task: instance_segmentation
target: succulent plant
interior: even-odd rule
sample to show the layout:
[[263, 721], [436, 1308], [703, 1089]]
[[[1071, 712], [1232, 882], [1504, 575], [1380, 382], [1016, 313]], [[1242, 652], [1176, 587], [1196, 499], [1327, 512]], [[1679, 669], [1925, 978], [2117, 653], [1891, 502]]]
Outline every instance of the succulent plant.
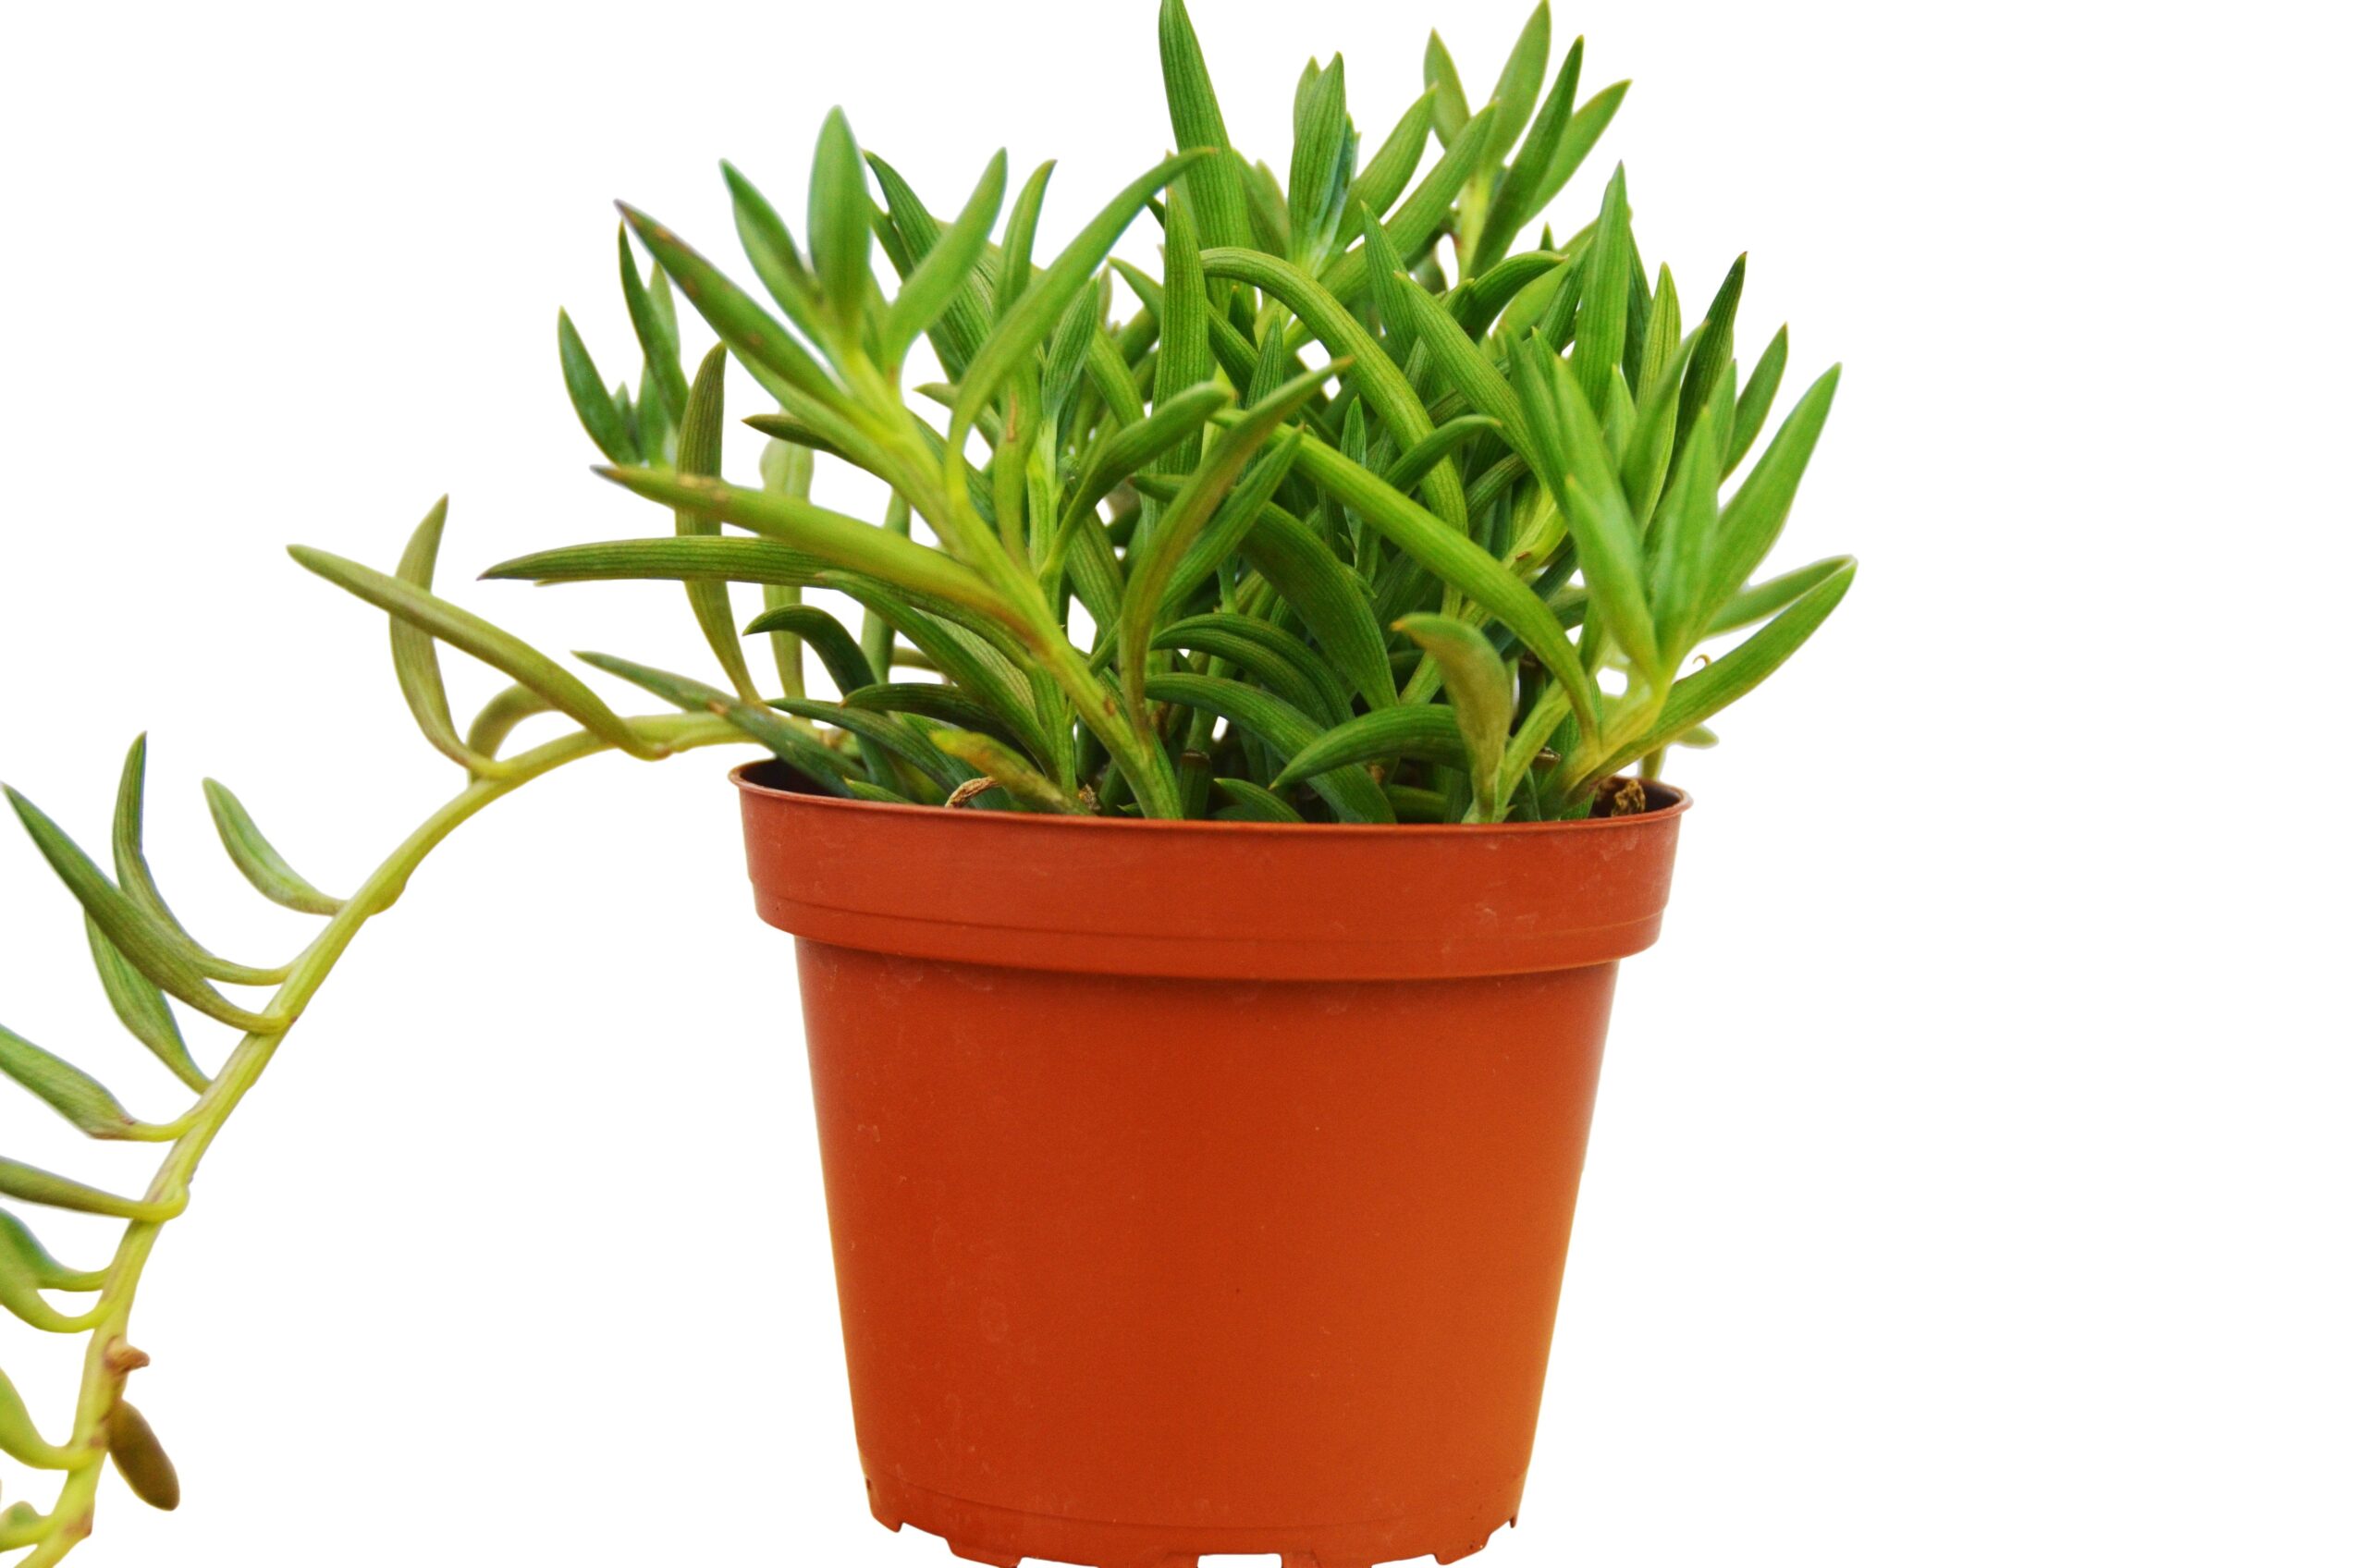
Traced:
[[[122, 1390], [144, 1360], [126, 1334], [155, 1235], [184, 1208], [198, 1163], [350, 942], [453, 828], [537, 776], [608, 749], [648, 759], [717, 742], [758, 742], [820, 792], [939, 807], [1285, 823], [1554, 820], [1632, 808], [1670, 748], [1712, 743], [1706, 722], [1776, 668], [1832, 613], [1855, 574], [1845, 557], [1760, 578], [1826, 418], [1838, 370], [1819, 377], [1759, 448], [1786, 364], [1781, 330], [1745, 374], [1734, 351], [1741, 260], [1688, 324], [1671, 271], [1641, 262], [1620, 170], [1583, 227], [1516, 248], [1602, 134], [1627, 84], [1578, 98], [1582, 40], [1554, 60], [1542, 5], [1477, 110], [1434, 36], [1421, 95], [1368, 150], [1348, 113], [1343, 61], [1305, 68], [1285, 173], [1235, 152], [1182, 0], [1164, 0], [1158, 34], [1175, 145], [1047, 259], [1036, 235], [1051, 165], [1035, 170], [1008, 202], [1002, 153], [945, 218], [832, 112], [816, 148], [804, 241], [734, 168], [723, 169], [754, 294], [650, 215], [624, 207], [619, 280], [643, 361], [637, 386], [608, 387], [568, 316], [558, 326], [565, 388], [611, 480], [666, 509], [656, 537], [561, 546], [494, 567], [489, 578], [679, 582], [717, 665], [705, 679], [593, 654], [583, 657], [681, 711], [624, 717], [563, 665], [433, 591], [444, 506], [422, 521], [390, 573], [300, 546], [298, 561], [388, 614], [398, 681], [426, 739], [468, 778], [350, 898], [327, 896], [292, 870], [227, 788], [206, 786], [225, 849], [263, 896], [326, 922], [292, 961], [259, 967], [219, 957], [190, 935], [151, 877], [141, 847], [144, 738], [124, 764], [107, 871], [14, 790], [15, 810], [82, 909], [103, 987], [119, 1020], [193, 1096], [169, 1121], [141, 1121], [81, 1070], [0, 1029], [0, 1070], [93, 1137], [156, 1142], [166, 1153], [146, 1194], [132, 1199], [0, 1157], [0, 1195], [124, 1221], [114, 1260], [90, 1272], [56, 1263], [18, 1219], [0, 1213], [0, 1305], [36, 1328], [91, 1341], [73, 1427], [53, 1445], [0, 1377], [0, 1452], [65, 1476], [58, 1501], [0, 1515], [0, 1547], [53, 1564], [88, 1533], [103, 1456], [152, 1504], [178, 1500], [170, 1462]], [[771, 438], [753, 484], [721, 476], [726, 358], [741, 361], [768, 401], [746, 421]], [[821, 459], [877, 475], [894, 497], [877, 522], [833, 512], [810, 498]], [[439, 661], [449, 646], [510, 679], [465, 729], [456, 722]], [[210, 1072], [185, 1040], [172, 1000], [240, 1036]], [[1164, 234], [1157, 276], [1110, 253], [1147, 214]], [[572, 723], [557, 740], [503, 754], [514, 727], [546, 711]], [[679, 294], [718, 340], [687, 366]], [[742, 627], [732, 583], [761, 585], [764, 610]], [[906, 386], [924, 339], [940, 378]], [[251, 1010], [219, 986], [272, 987]], [[852, 626], [804, 591], [861, 608]], [[808, 687], [810, 653], [835, 695]]]

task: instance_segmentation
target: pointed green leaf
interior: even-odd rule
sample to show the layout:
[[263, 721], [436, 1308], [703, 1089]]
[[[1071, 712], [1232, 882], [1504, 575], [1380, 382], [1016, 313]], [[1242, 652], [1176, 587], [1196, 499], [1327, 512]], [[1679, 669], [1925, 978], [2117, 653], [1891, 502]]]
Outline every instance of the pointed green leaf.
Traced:
[[1404, 113], [1350, 185], [1343, 207], [1350, 214], [1365, 207], [1377, 214], [1386, 212], [1404, 191], [1417, 166], [1429, 136], [1436, 89], [1429, 89]]
[[346, 900], [322, 892], [292, 869], [262, 832], [241, 802], [227, 787], [208, 778], [202, 784], [213, 819], [227, 851], [244, 877], [267, 899], [297, 912], [326, 916], [337, 913]]
[[289, 555], [306, 569], [437, 639], [449, 643], [541, 692], [558, 708], [599, 738], [632, 755], [648, 759], [664, 753], [639, 736], [586, 686], [537, 650], [489, 622], [406, 582], [324, 551], [299, 545], [289, 547]]
[[105, 1279], [105, 1270], [81, 1271], [67, 1268], [52, 1256], [32, 1231], [14, 1214], [0, 1209], [0, 1269], [8, 1269], [38, 1289], [86, 1292], [100, 1289]]
[[679, 332], [668, 308], [662, 308], [640, 276], [626, 228], [620, 222], [617, 235], [621, 286], [636, 337], [644, 353], [645, 365], [669, 419], [678, 427], [682, 420], [689, 389], [681, 370]]
[[1788, 353], [1787, 327], [1780, 327], [1755, 366], [1738, 398], [1734, 426], [1721, 477], [1731, 475], [1756, 441], [1773, 401], [1784, 371]]
[[104, 992], [121, 1024], [185, 1085], [201, 1093], [211, 1081], [194, 1061], [161, 987], [129, 962], [102, 931], [95, 920], [85, 914], [86, 940]]
[[929, 739], [938, 748], [972, 766], [1001, 787], [1023, 808], [1036, 812], [1061, 815], [1090, 815], [1083, 801], [1063, 791], [1017, 753], [987, 734], [959, 729], [931, 730]]
[[1214, 150], [1223, 154], [1193, 165], [1187, 177], [1204, 233], [1210, 244], [1246, 247], [1252, 243], [1245, 198], [1240, 187], [1222, 115], [1196, 35], [1183, 0], [1161, 0], [1158, 28], [1162, 70], [1175, 147], [1188, 154], [1196, 150]]
[[1551, 0], [1540, 0], [1517, 36], [1489, 100], [1500, 109], [1485, 162], [1497, 165], [1512, 151], [1534, 110], [1551, 55]]
[[[899, 362], [913, 339], [934, 325], [951, 305], [957, 295], [970, 287], [979, 260], [985, 254], [994, 221], [1000, 211], [1006, 176], [1005, 153], [998, 149], [961, 213], [920, 255], [891, 304], [882, 332], [883, 350], [890, 363]], [[958, 374], [958, 368], [948, 366], [949, 374]]]
[[[1466, 267], [1475, 272], [1490, 266], [1507, 251], [1514, 238], [1540, 204], [1533, 194], [1544, 182], [1558, 152], [1573, 106], [1583, 57], [1584, 37], [1574, 40], [1561, 67], [1499, 189], [1491, 195], [1479, 243]], [[1510, 118], [1499, 123], [1514, 125]]]
[[90, 1137], [116, 1138], [135, 1125], [135, 1120], [104, 1086], [74, 1066], [0, 1026], [0, 1075], [13, 1080]]
[[82, 907], [103, 937], [159, 987], [221, 1022], [251, 1033], [275, 1033], [284, 1027], [283, 1022], [236, 1006], [214, 988], [189, 957], [164, 936], [154, 919], [123, 895], [58, 826], [12, 788], [6, 790], [6, 796], [43, 856]]
[[[437, 751], [476, 774], [491, 767], [489, 760], [469, 750], [455, 727], [434, 637], [399, 615], [390, 617], [390, 644], [399, 689], [423, 735]], [[435, 566], [446, 521], [448, 497], [440, 497], [411, 534], [397, 569], [397, 579], [423, 594], [432, 588]]]
[[1269, 786], [1283, 790], [1333, 769], [1409, 758], [1467, 772], [1471, 764], [1461, 727], [1447, 705], [1435, 703], [1407, 704], [1358, 715], [1327, 729], [1289, 756], [1288, 764]]
[[1676, 440], [1684, 442], [1707, 402], [1711, 386], [1732, 363], [1734, 346], [1734, 324], [1744, 283], [1748, 259], [1747, 253], [1734, 262], [1698, 331], [1695, 346], [1685, 371], [1676, 424]]
[[1782, 529], [1830, 410], [1841, 371], [1835, 364], [1815, 382], [1771, 439], [1766, 452], [1737, 488], [1720, 517], [1715, 543], [1701, 589], [1701, 605], [1712, 615], [1729, 600], [1767, 557]]
[[1285, 801], [1267, 789], [1245, 779], [1230, 778], [1211, 779], [1211, 788], [1224, 797], [1234, 809], [1238, 820], [1286, 823], [1304, 823], [1304, 817]]
[[1337, 724], [1350, 717], [1350, 695], [1339, 678], [1306, 643], [1270, 622], [1231, 612], [1216, 611], [1184, 619], [1161, 629], [1152, 643], [1157, 650], [1195, 650], [1233, 663], [1321, 724]]
[[[1024, 631], [1027, 624], [1020, 611], [1004, 600], [980, 575], [949, 555], [883, 529], [792, 496], [743, 488], [711, 478], [633, 470], [603, 470], [602, 474], [642, 496], [681, 508], [696, 509], [825, 560], [900, 587], [945, 598]], [[515, 576], [509, 564], [485, 575]]]
[[517, 725], [538, 714], [554, 711], [547, 698], [527, 686], [513, 683], [495, 694], [472, 722], [464, 740], [471, 750], [493, 758]]
[[1288, 188], [1292, 258], [1304, 268], [1318, 265], [1330, 245], [1331, 227], [1335, 219], [1341, 156], [1349, 136], [1343, 59], [1335, 54], [1331, 63], [1317, 75], [1297, 108]]
[[1397, 492], [1381, 478], [1310, 435], [1299, 447], [1298, 468], [1314, 483], [1331, 492], [1435, 576], [1494, 615], [1539, 658], [1555, 679], [1574, 686], [1587, 681], [1586, 673], [1550, 609], [1525, 583], [1479, 545]]
[[610, 461], [627, 466], [638, 460], [638, 451], [590, 355], [564, 309], [559, 313], [558, 330], [562, 370], [568, 393], [586, 433]]
[[963, 376], [949, 430], [968, 431], [991, 398], [1054, 326], [1076, 291], [1087, 284], [1108, 252], [1152, 194], [1201, 159], [1199, 153], [1189, 152], [1168, 159], [1137, 178], [1109, 203], [1034, 281], [996, 324]]
[[873, 239], [873, 209], [861, 153], [842, 110], [833, 107], [827, 116], [816, 144], [809, 184], [808, 229], [815, 275], [824, 303], [850, 341], [859, 329], [873, 289], [870, 257]]
[[1586, 267], [1575, 342], [1569, 361], [1590, 408], [1599, 419], [1607, 406], [1609, 378], [1623, 356], [1626, 329], [1629, 278], [1633, 259], [1624, 165], [1614, 170], [1604, 195]]
[[[186, 1197], [162, 1202], [129, 1199], [12, 1159], [0, 1158], [0, 1194], [48, 1207], [152, 1223], [170, 1221], [186, 1208]], [[0, 1451], [27, 1463], [36, 1463], [8, 1444], [8, 1403], [15, 1396], [0, 1378]]]
[[[1297, 376], [1270, 397], [1247, 410], [1213, 447], [1166, 514], [1142, 558], [1132, 560], [1117, 626], [1122, 689], [1130, 704], [1139, 706], [1149, 641], [1171, 579], [1184, 561], [1193, 543], [1239, 474], [1267, 438], [1303, 406], [1340, 367], [1332, 365]], [[1287, 468], [1277, 466], [1265, 484], [1269, 496]], [[1265, 496], [1247, 505], [1263, 506]]]
[[1596, 762], [1578, 783], [1585, 788], [1651, 752], [1673, 743], [1760, 684], [1795, 653], [1830, 615], [1853, 582], [1857, 564], [1850, 559], [1829, 574], [1774, 619], [1706, 668], [1675, 682], [1655, 723], [1645, 734]]
[[[1313, 720], [1283, 699], [1239, 680], [1179, 672], [1153, 676], [1147, 683], [1147, 695], [1154, 701], [1179, 704], [1215, 715], [1247, 730], [1284, 755], [1296, 755], [1320, 734]], [[1387, 822], [1393, 819], [1386, 797], [1369, 775], [1355, 768], [1335, 768], [1308, 780], [1343, 821]]]
[[1442, 147], [1449, 145], [1461, 132], [1470, 118], [1467, 96], [1449, 49], [1435, 29], [1428, 38], [1423, 59], [1423, 80], [1433, 104], [1433, 125]]
[[1439, 662], [1457, 728], [1469, 759], [1468, 767], [1478, 821], [1492, 822], [1501, 818], [1507, 784], [1502, 774], [1513, 718], [1515, 691], [1502, 656], [1479, 630], [1452, 617], [1423, 613], [1404, 617], [1395, 625]]
[[1564, 187], [1616, 115], [1631, 82], [1623, 80], [1604, 88], [1574, 112], [1565, 125], [1546, 171], [1527, 198], [1527, 210], [1515, 228], [1534, 219]]
[[619, 208], [637, 237], [726, 345], [779, 398], [784, 391], [802, 396], [825, 414], [842, 409], [844, 399], [828, 374], [779, 321], [663, 224], [621, 202]]
[[575, 655], [588, 664], [641, 687], [689, 712], [712, 714], [726, 720], [825, 790], [839, 796], [848, 794], [845, 777], [856, 771], [855, 763], [815, 741], [767, 705], [742, 701], [725, 692], [684, 677], [611, 655], [581, 651]]

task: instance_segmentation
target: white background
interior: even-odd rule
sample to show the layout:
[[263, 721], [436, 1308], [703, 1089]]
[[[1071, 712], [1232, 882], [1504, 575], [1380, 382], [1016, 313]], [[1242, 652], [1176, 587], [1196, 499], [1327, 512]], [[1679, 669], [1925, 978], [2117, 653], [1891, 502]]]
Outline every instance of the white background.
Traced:
[[[1625, 977], [1527, 1510], [1490, 1564], [2331, 1564], [2367, 1562], [2363, 1099], [2354, 616], [2365, 521], [2346, 473], [2360, 437], [2357, 26], [2336, 8], [1792, 4], [1563, 6], [1590, 35], [1585, 91], [1633, 75], [1627, 107], [1556, 213], [1566, 232], [1625, 157], [1646, 256], [1673, 263], [1697, 312], [1736, 250], [1751, 251], [1743, 345], [1793, 324], [1791, 396], [1836, 358], [1849, 373], [1780, 560], [1856, 550], [1858, 587], [1815, 644], [1673, 774], [1698, 793], [1665, 937]], [[625, 195], [730, 254], [718, 153], [742, 165], [800, 227], [811, 135], [833, 102], [943, 210], [1000, 143], [1021, 168], [1060, 155], [1045, 233], [1061, 235], [1167, 145], [1149, 0], [743, 6], [13, 7], [0, 60], [6, 537], [0, 546], [0, 773], [95, 844], [123, 744], [150, 728], [153, 857], [193, 924], [242, 953], [290, 949], [305, 923], [255, 905], [214, 851], [196, 782], [223, 776], [316, 881], [348, 886], [450, 785], [387, 677], [383, 622], [278, 553], [299, 539], [386, 564], [435, 496], [453, 492], [446, 584], [540, 642], [699, 668], [695, 633], [670, 589], [465, 584], [478, 566], [533, 546], [649, 531], [649, 513], [582, 472], [594, 456], [561, 396], [550, 319], [566, 303], [613, 378], [631, 363], [607, 200]], [[541, 785], [465, 832], [355, 949], [219, 1146], [141, 1295], [137, 1395], [178, 1456], [189, 1501], [166, 1520], [108, 1483], [90, 1563], [938, 1562], [940, 1544], [869, 1523], [851, 1441], [787, 939], [752, 918], [719, 755], [650, 768], [607, 759]], [[1339, 46], [1368, 146], [1413, 95], [1434, 20], [1482, 94], [1526, 7], [1350, 0], [1200, 0], [1196, 14], [1237, 143], [1282, 164], [1299, 63]], [[101, 1069], [135, 1108], [164, 1114], [172, 1086], [104, 1018], [68, 901], [13, 830], [0, 837], [0, 1019]], [[95, 1150], [18, 1097], [0, 1105], [6, 1153], [137, 1186], [148, 1155]], [[53, 1429], [67, 1407], [67, 1363], [9, 1321], [0, 1358]], [[55, 1224], [57, 1246], [94, 1254], [106, 1228]]]

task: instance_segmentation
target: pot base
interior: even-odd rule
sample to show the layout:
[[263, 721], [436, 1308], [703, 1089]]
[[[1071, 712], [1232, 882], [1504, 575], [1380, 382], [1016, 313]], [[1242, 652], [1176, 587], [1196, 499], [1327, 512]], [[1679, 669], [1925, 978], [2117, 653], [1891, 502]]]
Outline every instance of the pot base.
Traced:
[[1034, 1514], [969, 1501], [900, 1482], [866, 1478], [873, 1516], [892, 1531], [909, 1525], [944, 1539], [954, 1557], [1003, 1568], [1017, 1568], [1023, 1558], [1098, 1568], [1196, 1568], [1201, 1555], [1281, 1556], [1282, 1568], [1365, 1568], [1431, 1555], [1442, 1565], [1470, 1556], [1485, 1547], [1498, 1527], [1516, 1522], [1520, 1488], [1516, 1483], [1481, 1512], [1336, 1525], [1268, 1529], [1122, 1524]]

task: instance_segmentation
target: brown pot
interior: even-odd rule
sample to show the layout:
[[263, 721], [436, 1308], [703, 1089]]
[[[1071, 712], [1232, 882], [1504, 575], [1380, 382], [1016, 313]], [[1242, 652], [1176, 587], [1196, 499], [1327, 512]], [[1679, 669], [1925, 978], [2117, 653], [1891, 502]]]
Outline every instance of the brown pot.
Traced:
[[1617, 963], [1654, 939], [1669, 886], [1683, 794], [1657, 785], [1647, 814], [1580, 823], [1457, 827], [1154, 823], [887, 806], [797, 792], [793, 775], [769, 762], [738, 769], [749, 863], [761, 916], [795, 936], [858, 1444], [876, 1517], [941, 1535], [960, 1557], [1012, 1565], [1023, 1556], [1110, 1568], [1187, 1568], [1198, 1554], [1281, 1554], [1291, 1568], [1361, 1568], [1399, 1558], [1468, 1555], [1517, 1513], [1530, 1453]]

